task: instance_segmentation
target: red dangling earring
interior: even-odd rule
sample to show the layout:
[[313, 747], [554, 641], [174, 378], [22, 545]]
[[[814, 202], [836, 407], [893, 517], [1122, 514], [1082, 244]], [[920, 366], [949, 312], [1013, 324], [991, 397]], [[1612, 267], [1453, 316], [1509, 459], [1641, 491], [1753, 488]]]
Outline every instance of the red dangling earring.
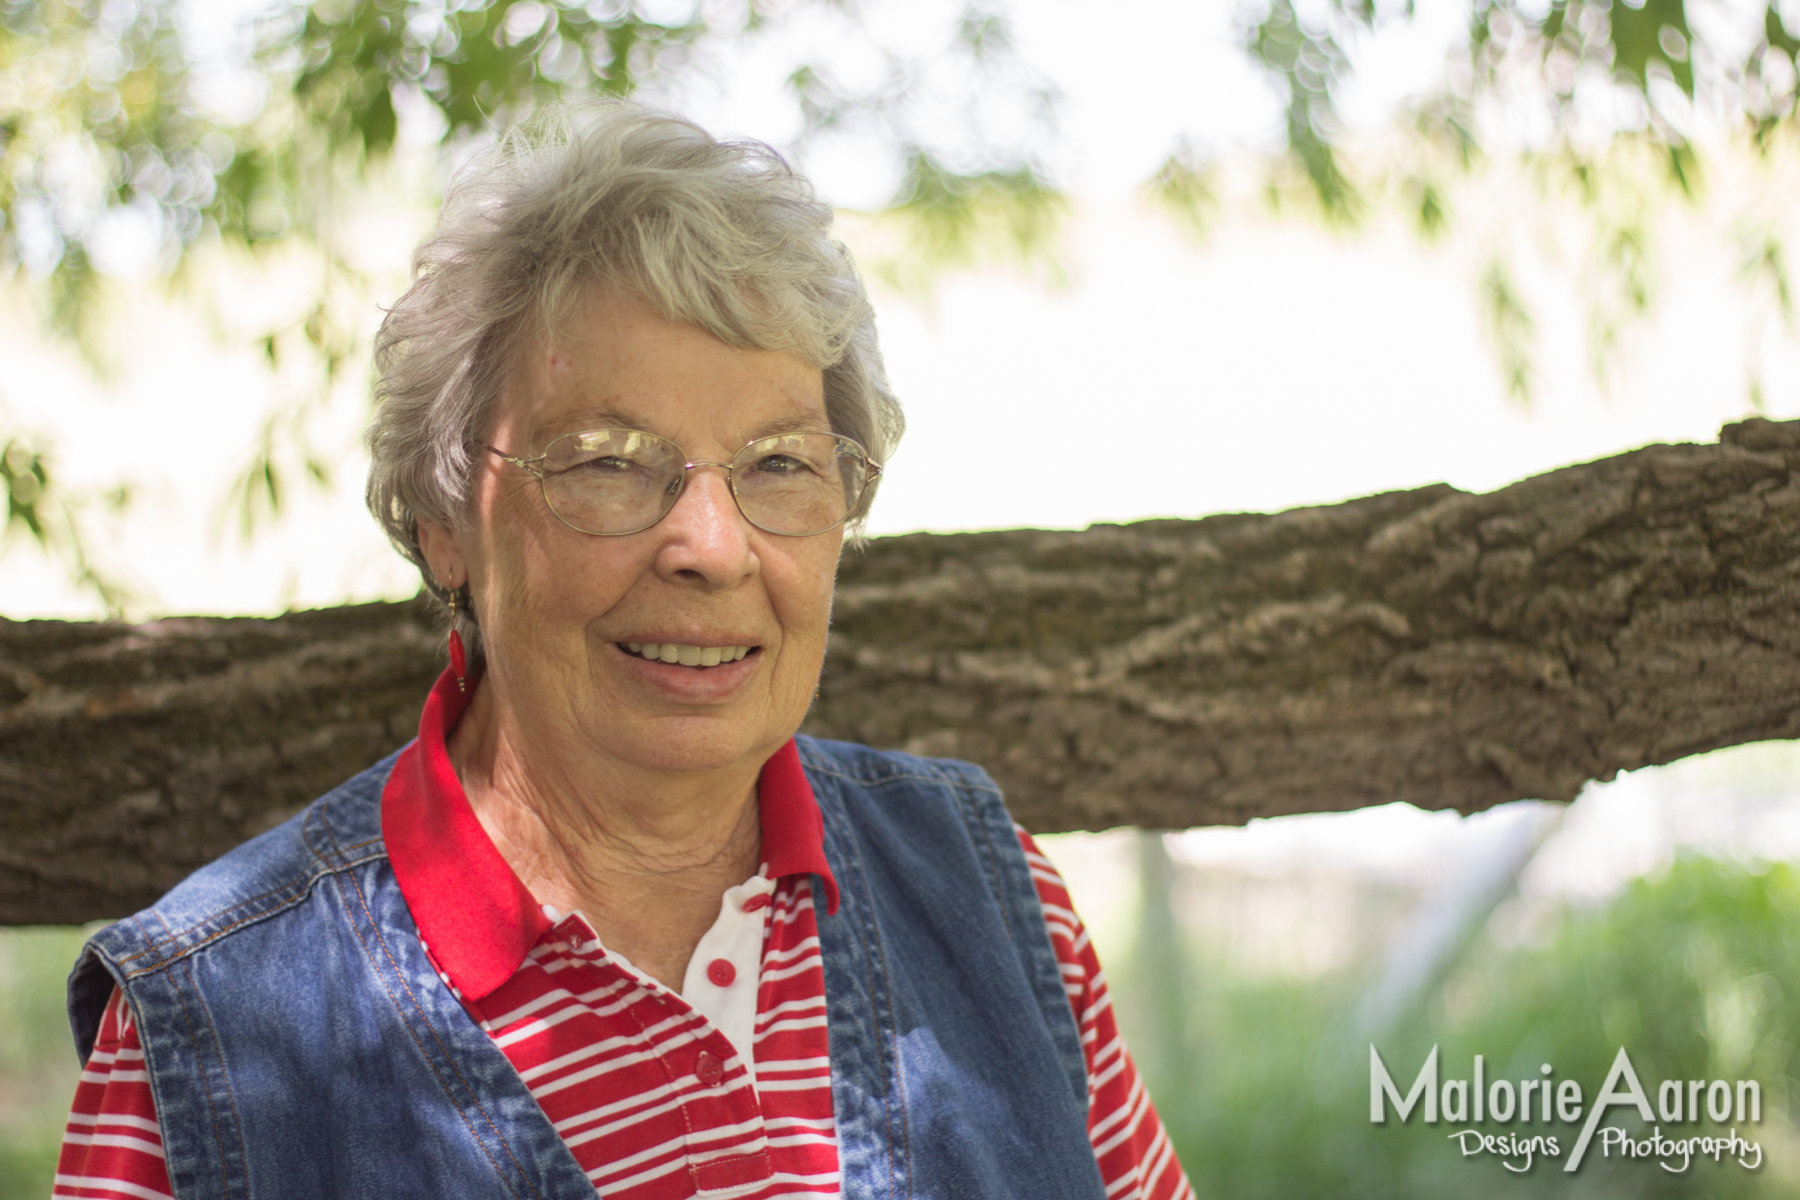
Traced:
[[459, 609], [459, 592], [453, 589], [450, 593], [451, 626], [448, 636], [448, 651], [451, 668], [456, 677], [459, 693], [466, 694], [466, 659], [463, 641], [456, 623]]

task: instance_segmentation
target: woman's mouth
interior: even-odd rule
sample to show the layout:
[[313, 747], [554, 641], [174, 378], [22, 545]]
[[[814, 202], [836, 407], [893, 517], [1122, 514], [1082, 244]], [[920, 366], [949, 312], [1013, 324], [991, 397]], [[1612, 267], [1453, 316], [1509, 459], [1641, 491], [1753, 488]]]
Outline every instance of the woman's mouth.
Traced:
[[706, 668], [739, 661], [758, 647], [747, 645], [703, 646], [669, 643], [616, 643], [620, 648], [635, 656], [672, 665]]

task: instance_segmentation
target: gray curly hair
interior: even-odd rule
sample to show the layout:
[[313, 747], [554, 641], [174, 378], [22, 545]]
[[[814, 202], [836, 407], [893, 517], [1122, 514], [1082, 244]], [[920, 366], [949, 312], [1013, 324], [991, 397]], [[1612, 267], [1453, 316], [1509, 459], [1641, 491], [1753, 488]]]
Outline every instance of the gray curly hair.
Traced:
[[[514, 347], [561, 322], [595, 286], [619, 287], [638, 295], [667, 318], [699, 326], [731, 345], [788, 352], [821, 369], [831, 429], [858, 441], [877, 463], [886, 462], [904, 429], [903, 414], [886, 380], [869, 300], [847, 250], [829, 236], [833, 212], [772, 148], [754, 141], [720, 141], [685, 119], [624, 100], [542, 110], [465, 168], [452, 185], [435, 232], [415, 252], [413, 284], [386, 315], [375, 342], [375, 415], [366, 440], [372, 460], [366, 502], [398, 550], [419, 568], [426, 588], [441, 601], [450, 602], [418, 546], [418, 519], [456, 527], [468, 498], [481, 447]], [[478, 631], [464, 603], [457, 619], [463, 639], [478, 651]], [[852, 539], [862, 535], [873, 486], [848, 522]]]

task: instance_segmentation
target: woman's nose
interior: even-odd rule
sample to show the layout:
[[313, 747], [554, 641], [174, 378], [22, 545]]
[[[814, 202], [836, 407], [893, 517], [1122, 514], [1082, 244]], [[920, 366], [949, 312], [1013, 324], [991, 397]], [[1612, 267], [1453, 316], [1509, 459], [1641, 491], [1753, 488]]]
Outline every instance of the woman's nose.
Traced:
[[687, 578], [703, 578], [712, 587], [727, 587], [754, 570], [755, 558], [750, 545], [752, 528], [736, 504], [723, 464], [695, 463], [688, 469], [683, 489], [664, 519], [655, 527], [665, 539], [658, 556], [663, 571]]

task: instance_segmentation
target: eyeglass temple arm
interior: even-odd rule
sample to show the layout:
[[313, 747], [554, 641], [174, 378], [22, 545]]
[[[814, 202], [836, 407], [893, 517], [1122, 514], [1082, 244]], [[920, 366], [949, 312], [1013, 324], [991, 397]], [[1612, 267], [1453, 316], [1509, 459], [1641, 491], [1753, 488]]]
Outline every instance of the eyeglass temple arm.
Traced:
[[509, 455], [492, 445], [484, 443], [485, 448], [502, 460], [513, 464], [542, 479], [542, 473], [541, 464], [548, 455], [543, 455], [530, 459], [525, 459]]

